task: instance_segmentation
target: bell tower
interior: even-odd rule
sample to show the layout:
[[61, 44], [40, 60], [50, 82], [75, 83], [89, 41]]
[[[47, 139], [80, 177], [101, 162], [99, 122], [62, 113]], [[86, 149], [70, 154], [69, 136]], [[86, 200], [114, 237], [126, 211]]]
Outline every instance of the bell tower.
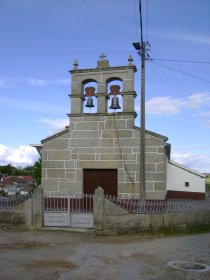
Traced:
[[[104, 54], [100, 55], [96, 68], [84, 69], [79, 69], [77, 60], [74, 61], [73, 68], [70, 72], [72, 77], [72, 81], [71, 92], [69, 96], [71, 100], [71, 107], [69, 117], [74, 117], [98, 115], [104, 116], [113, 114], [122, 115], [131, 115], [136, 118], [136, 114], [134, 106], [134, 100], [136, 96], [136, 92], [134, 90], [134, 74], [137, 70], [135, 65], [133, 65], [133, 60], [131, 56], [128, 57], [128, 66], [122, 66], [110, 67], [109, 62]], [[94, 113], [91, 113], [91, 108], [93, 108], [96, 107]], [[85, 86], [90, 83], [97, 86]], [[119, 104], [119, 97], [122, 101], [122, 104]], [[87, 111], [88, 107], [90, 110], [88, 114]]]

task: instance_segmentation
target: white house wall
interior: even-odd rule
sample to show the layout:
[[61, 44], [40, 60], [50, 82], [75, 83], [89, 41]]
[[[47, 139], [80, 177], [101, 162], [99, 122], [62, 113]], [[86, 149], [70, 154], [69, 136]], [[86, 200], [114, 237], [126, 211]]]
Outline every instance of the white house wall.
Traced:
[[[193, 171], [186, 168], [185, 167], [170, 161], [167, 164], [167, 177], [166, 184], [167, 190], [175, 191], [190, 192], [199, 192], [204, 193], [205, 191], [205, 177], [201, 174], [193, 172]], [[185, 182], [189, 182], [189, 187], [185, 187]]]

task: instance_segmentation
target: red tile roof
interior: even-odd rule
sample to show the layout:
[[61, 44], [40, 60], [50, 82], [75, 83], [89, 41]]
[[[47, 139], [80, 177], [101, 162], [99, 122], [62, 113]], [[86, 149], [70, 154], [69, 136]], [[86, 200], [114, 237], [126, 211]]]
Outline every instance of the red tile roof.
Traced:
[[34, 182], [34, 180], [32, 176], [6, 176], [8, 177], [4, 177], [3, 180], [1, 178], [0, 182], [0, 186], [5, 186], [15, 184], [19, 184], [24, 183], [33, 184]]

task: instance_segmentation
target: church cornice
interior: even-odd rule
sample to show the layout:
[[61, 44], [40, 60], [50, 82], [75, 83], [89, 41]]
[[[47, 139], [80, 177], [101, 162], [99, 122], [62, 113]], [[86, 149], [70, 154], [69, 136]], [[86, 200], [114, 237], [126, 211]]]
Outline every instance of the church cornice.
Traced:
[[100, 68], [96, 68], [80, 69], [74, 69], [69, 71], [69, 73], [74, 74], [78, 74], [78, 73], [80, 74], [85, 73], [83, 74], [90, 73], [94, 73], [107, 72], [119, 70], [119, 71], [123, 71], [129, 69], [131, 69], [135, 72], [133, 73], [137, 72], [137, 69], [135, 65], [130, 65], [126, 66], [118, 66], [112, 67]]
[[66, 115], [69, 117], [84, 117], [84, 116], [86, 117], [91, 116], [89, 117], [96, 116], [124, 116], [129, 115], [129, 116], [131, 115], [135, 117], [137, 117], [137, 113], [135, 111], [133, 112], [117, 112], [109, 113], [111, 112], [103, 113], [71, 113]]

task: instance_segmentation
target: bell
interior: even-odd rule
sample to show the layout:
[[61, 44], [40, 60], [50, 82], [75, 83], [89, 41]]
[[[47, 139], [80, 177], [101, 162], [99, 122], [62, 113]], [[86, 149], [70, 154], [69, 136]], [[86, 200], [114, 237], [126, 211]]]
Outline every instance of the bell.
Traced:
[[93, 101], [91, 96], [88, 96], [87, 102], [88, 103], [84, 106], [89, 108], [94, 107]]
[[115, 94], [112, 99], [112, 103], [111, 104], [110, 109], [115, 109], [113, 110], [120, 109], [122, 108], [119, 106], [119, 101], [117, 96]]

